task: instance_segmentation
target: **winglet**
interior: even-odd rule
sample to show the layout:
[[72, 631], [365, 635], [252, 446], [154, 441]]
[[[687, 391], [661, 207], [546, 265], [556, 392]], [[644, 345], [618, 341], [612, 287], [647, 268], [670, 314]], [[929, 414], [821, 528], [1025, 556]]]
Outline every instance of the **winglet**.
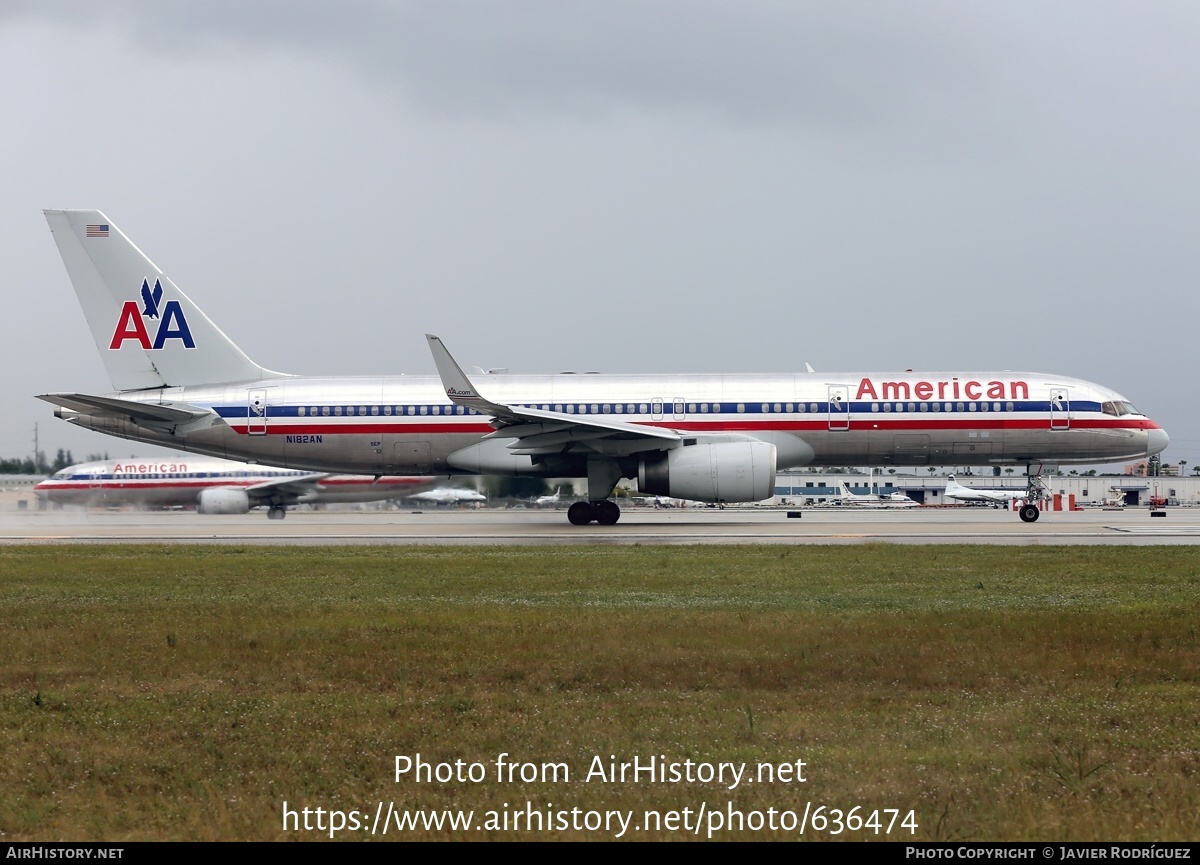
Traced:
[[486, 414], [509, 417], [513, 412], [506, 406], [489, 401], [480, 394], [460, 366], [450, 354], [438, 336], [425, 334], [437, 369], [447, 396], [454, 403], [476, 409]]

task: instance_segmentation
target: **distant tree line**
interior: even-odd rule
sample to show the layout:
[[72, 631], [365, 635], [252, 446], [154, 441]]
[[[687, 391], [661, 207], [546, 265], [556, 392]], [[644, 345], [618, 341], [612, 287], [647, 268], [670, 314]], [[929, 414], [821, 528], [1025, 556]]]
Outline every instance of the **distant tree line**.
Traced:
[[[59, 448], [52, 463], [47, 461], [45, 453], [39, 450], [35, 457], [16, 458], [10, 459], [0, 458], [0, 474], [51, 474], [76, 463], [70, 450]], [[109, 459], [107, 453], [103, 454], [89, 454], [84, 461], [89, 462]]]

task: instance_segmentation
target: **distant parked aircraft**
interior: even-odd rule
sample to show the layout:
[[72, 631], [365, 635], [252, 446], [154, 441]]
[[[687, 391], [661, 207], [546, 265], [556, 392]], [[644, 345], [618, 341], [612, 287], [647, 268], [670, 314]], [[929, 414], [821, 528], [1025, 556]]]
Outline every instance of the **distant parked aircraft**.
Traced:
[[988, 490], [969, 488], [958, 483], [952, 474], [947, 480], [944, 497], [958, 501], [990, 503], [997, 507], [1006, 507], [1015, 499], [1023, 499], [1025, 494], [1021, 491], [1011, 490]]
[[486, 502], [486, 496], [474, 490], [456, 488], [442, 487], [407, 496], [410, 500], [438, 504], [455, 504], [467, 502]]
[[439, 479], [425, 476], [390, 476], [336, 475], [301, 471], [212, 458], [189, 456], [177, 458], [136, 458], [90, 462], [67, 467], [33, 487], [36, 494], [43, 499], [58, 504], [98, 505], [195, 506], [201, 514], [246, 514], [251, 508], [266, 507], [269, 519], [283, 519], [289, 506], [304, 503], [361, 502], [405, 497], [433, 486]]
[[918, 503], [901, 492], [856, 494], [851, 491], [848, 482], [843, 481], [840, 499], [843, 505], [872, 508], [911, 507], [916, 507]]

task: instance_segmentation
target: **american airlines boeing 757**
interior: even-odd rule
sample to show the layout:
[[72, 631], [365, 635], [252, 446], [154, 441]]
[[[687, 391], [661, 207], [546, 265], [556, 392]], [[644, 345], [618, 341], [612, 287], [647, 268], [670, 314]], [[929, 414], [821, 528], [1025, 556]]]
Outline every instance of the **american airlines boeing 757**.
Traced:
[[1067, 376], [1020, 372], [623, 375], [489, 375], [472, 382], [437, 336], [427, 336], [438, 376], [303, 377], [271, 371], [255, 363], [102, 213], [94, 210], [46, 210], [47, 220], [115, 390], [106, 394], [58, 393], [40, 395], [58, 407], [55, 415], [91, 430], [194, 452], [310, 471], [373, 474], [484, 474], [587, 478], [588, 500], [572, 504], [567, 517], [575, 525], [617, 523], [621, 511], [610, 497], [620, 478], [636, 478], [642, 493], [718, 503], [766, 500], [773, 494], [776, 469], [836, 465], [1021, 465], [1028, 476], [1022, 520], [1037, 520], [1043, 467], [1067, 463], [1099, 463], [1147, 457], [1168, 446], [1166, 431], [1111, 388]]
[[179, 459], [154, 457], [150, 458], [91, 462], [66, 467], [33, 487], [36, 495], [54, 504], [97, 505], [194, 506], [200, 514], [246, 514], [251, 508], [266, 507], [268, 519], [283, 519], [290, 505], [362, 502], [409, 497], [435, 487], [440, 479], [428, 477], [390, 476], [381, 477], [307, 472], [212, 458]]

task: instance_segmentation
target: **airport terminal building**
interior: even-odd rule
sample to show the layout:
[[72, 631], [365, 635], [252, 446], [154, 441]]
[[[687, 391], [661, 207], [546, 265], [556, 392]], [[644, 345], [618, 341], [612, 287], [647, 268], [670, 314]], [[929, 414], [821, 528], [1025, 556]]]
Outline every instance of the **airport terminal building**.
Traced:
[[[831, 505], [841, 498], [843, 480], [855, 494], [887, 494], [900, 492], [923, 505], [954, 505], [955, 501], [944, 496], [947, 479], [953, 472], [942, 468], [936, 473], [923, 475], [902, 473], [890, 474], [799, 472], [778, 473], [773, 504], [797, 507]], [[1120, 504], [1127, 506], [1149, 506], [1152, 498], [1165, 500], [1167, 506], [1200, 507], [1200, 476], [1145, 476], [1132, 474], [1085, 475], [1045, 474], [1042, 483], [1051, 496], [1060, 496], [1065, 508], [1073, 500], [1077, 507], [1099, 507]], [[1023, 472], [1016, 470], [1011, 475], [995, 476], [991, 474], [955, 474], [956, 481], [966, 486], [978, 489], [1012, 491], [1019, 495], [1026, 489]]]

